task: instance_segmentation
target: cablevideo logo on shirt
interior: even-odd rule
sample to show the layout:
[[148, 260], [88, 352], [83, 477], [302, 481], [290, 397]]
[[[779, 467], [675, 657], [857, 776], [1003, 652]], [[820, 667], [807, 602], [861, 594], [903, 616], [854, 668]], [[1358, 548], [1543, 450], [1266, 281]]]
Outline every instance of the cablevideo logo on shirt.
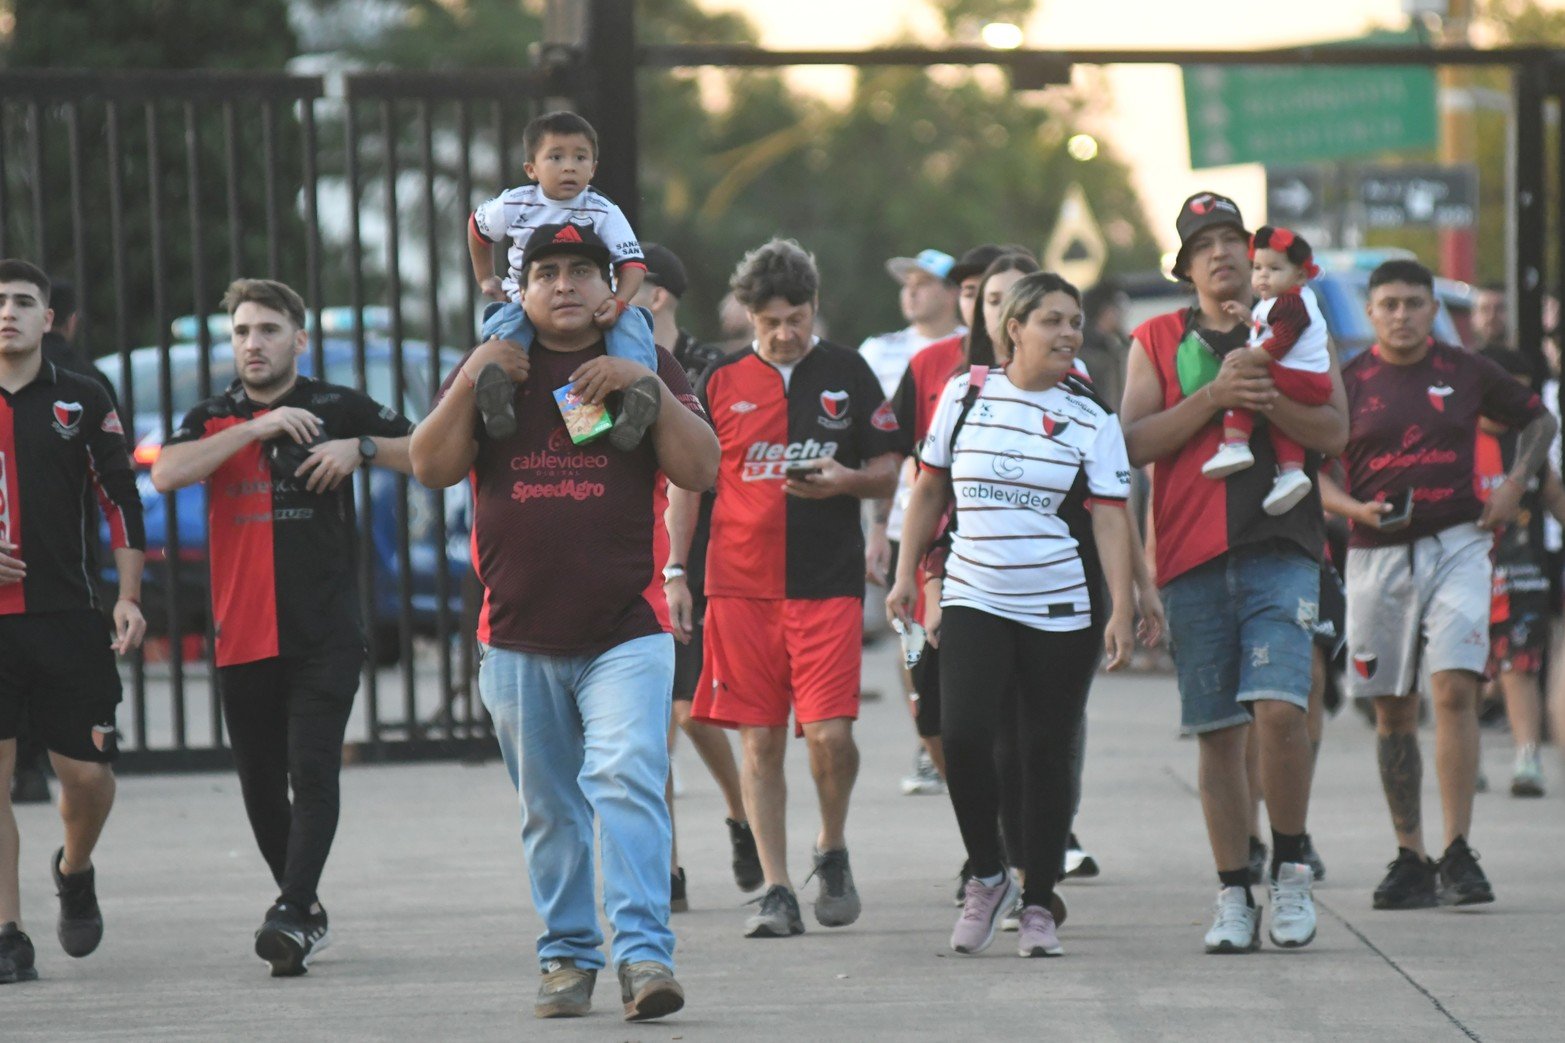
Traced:
[[832, 457], [837, 453], [838, 445], [835, 441], [818, 442], [812, 438], [802, 442], [774, 443], [763, 441], [753, 443], [745, 452], [741, 475], [743, 481], [774, 480], [785, 480], [788, 466], [808, 461]]

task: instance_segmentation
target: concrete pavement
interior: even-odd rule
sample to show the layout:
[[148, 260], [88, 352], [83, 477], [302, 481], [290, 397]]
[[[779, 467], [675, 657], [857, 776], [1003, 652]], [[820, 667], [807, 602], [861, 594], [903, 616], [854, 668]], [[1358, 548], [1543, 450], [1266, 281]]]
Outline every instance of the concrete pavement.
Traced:
[[[53, 809], [20, 807], [25, 923], [39, 949], [40, 982], [0, 988], [0, 1038], [20, 1040], [476, 1039], [647, 1040], [1061, 1038], [1075, 1040], [1223, 1039], [1558, 1040], [1565, 1014], [1559, 975], [1565, 896], [1555, 875], [1565, 851], [1565, 772], [1557, 755], [1546, 761], [1552, 793], [1541, 801], [1513, 800], [1505, 791], [1510, 755], [1505, 735], [1485, 733], [1485, 764], [1499, 791], [1479, 798], [1473, 841], [1498, 892], [1498, 903], [1468, 911], [1373, 912], [1368, 897], [1394, 852], [1368, 728], [1352, 713], [1329, 722], [1310, 827], [1330, 872], [1318, 889], [1320, 936], [1307, 950], [1215, 959], [1200, 950], [1216, 885], [1193, 787], [1195, 744], [1175, 738], [1177, 707], [1170, 677], [1101, 677], [1091, 700], [1085, 799], [1077, 830], [1104, 868], [1098, 880], [1065, 885], [1064, 959], [1018, 960], [1006, 934], [982, 957], [958, 957], [947, 950], [960, 848], [947, 800], [899, 794], [915, 741], [900, 700], [867, 703], [858, 732], [865, 756], [848, 835], [865, 913], [856, 926], [829, 931], [815, 924], [805, 901], [806, 935], [788, 940], [743, 940], [744, 896], [731, 884], [721, 799], [691, 751], [681, 745], [680, 845], [693, 911], [675, 917], [687, 1010], [661, 1023], [623, 1024], [612, 974], [600, 977], [592, 1018], [540, 1024], [529, 1017], [537, 979], [532, 940], [540, 927], [528, 903], [514, 797], [499, 762], [350, 768], [344, 775], [344, 821], [323, 885], [336, 941], [304, 979], [273, 981], [250, 951], [251, 934], [273, 895], [230, 775], [126, 777], [97, 862], [107, 933], [100, 951], [83, 961], [65, 958], [53, 937], [54, 900], [46, 866], [60, 833]], [[790, 752], [791, 863], [798, 881], [806, 875], [816, 816], [802, 743]], [[866, 683], [894, 692], [889, 641], [869, 654]], [[1439, 821], [1429, 737], [1426, 733], [1425, 814]]]

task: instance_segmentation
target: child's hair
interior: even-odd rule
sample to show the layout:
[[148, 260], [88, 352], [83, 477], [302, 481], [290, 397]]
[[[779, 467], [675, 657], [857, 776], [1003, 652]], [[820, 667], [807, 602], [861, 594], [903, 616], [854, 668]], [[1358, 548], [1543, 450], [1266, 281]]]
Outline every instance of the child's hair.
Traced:
[[598, 140], [595, 130], [587, 120], [576, 113], [562, 110], [540, 115], [529, 122], [524, 131], [523, 145], [528, 162], [533, 162], [545, 136], [550, 135], [566, 136], [571, 135], [580, 135], [587, 138], [594, 158], [598, 156]]
[[1308, 241], [1286, 228], [1267, 225], [1259, 228], [1252, 236], [1248, 256], [1253, 260], [1257, 250], [1270, 249], [1282, 253], [1294, 264], [1303, 269], [1307, 279], [1314, 279], [1321, 269], [1313, 262], [1313, 251]]
[[249, 302], [286, 314], [297, 330], [305, 327], [305, 304], [298, 293], [283, 283], [274, 280], [242, 278], [234, 281], [228, 287], [222, 300], [222, 305], [231, 317], [240, 305]]

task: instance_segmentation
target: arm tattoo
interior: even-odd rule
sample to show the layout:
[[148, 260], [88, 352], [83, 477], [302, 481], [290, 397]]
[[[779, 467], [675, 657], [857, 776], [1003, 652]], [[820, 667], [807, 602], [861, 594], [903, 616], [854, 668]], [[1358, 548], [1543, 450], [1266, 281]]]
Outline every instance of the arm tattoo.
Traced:
[[1551, 414], [1545, 411], [1524, 427], [1518, 436], [1515, 461], [1510, 475], [1524, 485], [1531, 476], [1536, 473], [1545, 462], [1550, 444], [1557, 433], [1558, 425]]
[[1421, 828], [1421, 788], [1422, 766], [1416, 733], [1394, 733], [1378, 737], [1377, 748], [1380, 775], [1395, 830], [1401, 836], [1418, 834]]

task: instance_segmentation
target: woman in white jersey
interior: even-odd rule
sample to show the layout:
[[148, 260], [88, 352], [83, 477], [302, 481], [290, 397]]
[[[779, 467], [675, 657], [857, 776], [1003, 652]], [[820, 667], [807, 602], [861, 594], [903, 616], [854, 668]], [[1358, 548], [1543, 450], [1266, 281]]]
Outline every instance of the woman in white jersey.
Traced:
[[[998, 736], [1014, 733], [1021, 754], [1021, 861], [1026, 873], [1018, 952], [1024, 956], [1057, 955], [1061, 950], [1051, 909], [1071, 814], [1073, 790], [1070, 750], [1101, 653], [1107, 649], [1110, 670], [1126, 663], [1133, 642], [1132, 543], [1128, 514], [1129, 466], [1118, 420], [1072, 371], [1082, 338], [1079, 292], [1057, 274], [1026, 275], [1008, 291], [995, 334], [998, 355], [1011, 359], [1003, 370], [959, 374], [945, 389], [920, 453], [924, 464], [904, 520], [903, 553], [887, 609], [906, 622], [915, 600], [915, 563], [924, 555], [947, 504], [956, 505], [956, 524], [946, 568], [940, 641], [944, 731], [949, 791], [968, 856], [969, 879], [951, 944], [957, 952], [976, 953], [989, 946], [1002, 916], [1016, 898], [1016, 886], [1003, 868], [997, 819], [1001, 791], [994, 754]], [[1104, 578], [1113, 607], [1101, 603]]]

